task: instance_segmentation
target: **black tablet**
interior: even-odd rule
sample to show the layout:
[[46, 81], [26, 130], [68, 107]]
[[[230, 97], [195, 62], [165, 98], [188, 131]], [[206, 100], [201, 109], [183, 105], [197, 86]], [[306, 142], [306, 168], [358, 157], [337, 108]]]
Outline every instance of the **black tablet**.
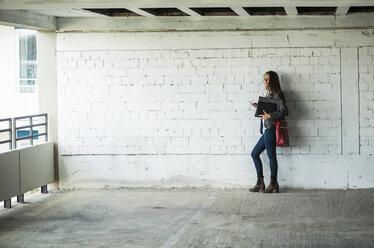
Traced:
[[255, 117], [261, 117], [258, 115], [262, 115], [264, 114], [263, 110], [264, 111], [269, 114], [269, 113], [277, 111], [277, 105], [281, 104], [280, 103], [280, 100], [272, 99], [271, 98], [259, 97], [258, 103], [257, 104], [257, 108], [255, 113]]

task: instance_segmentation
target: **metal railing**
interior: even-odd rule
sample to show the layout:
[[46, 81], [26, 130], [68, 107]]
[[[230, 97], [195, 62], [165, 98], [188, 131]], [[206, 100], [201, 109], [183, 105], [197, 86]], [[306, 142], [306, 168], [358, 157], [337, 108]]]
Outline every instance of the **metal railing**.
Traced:
[[9, 144], [9, 150], [12, 150], [12, 120], [11, 118], [6, 118], [4, 119], [0, 119], [0, 123], [5, 122], [9, 122], [8, 128], [4, 129], [0, 129], [0, 134], [5, 132], [9, 132], [9, 139], [7, 140], [0, 140], [0, 144], [10, 143]]
[[[3, 136], [0, 135], [0, 145], [3, 144], [9, 143], [9, 150], [13, 150], [12, 147], [17, 150], [17, 142], [24, 140], [30, 140], [30, 145], [33, 146], [35, 137], [37, 139], [41, 136], [45, 136], [45, 141], [48, 142], [48, 114], [39, 114], [37, 115], [33, 115], [17, 117], [13, 118], [0, 119], [0, 134], [7, 132], [9, 133], [9, 139], [5, 140]], [[16, 161], [19, 170], [20, 170], [17, 176], [14, 177], [14, 173], [10, 173], [10, 176], [19, 182], [18, 189], [13, 189], [12, 194], [17, 191], [17, 202], [24, 202], [24, 192], [30, 190], [30, 188], [21, 187], [22, 183], [21, 170], [26, 168], [22, 165], [21, 160]], [[53, 182], [53, 173], [48, 177], [44, 178], [37, 182], [37, 184], [41, 183], [41, 193], [47, 193], [47, 184]], [[11, 208], [11, 198], [13, 195], [8, 196], [9, 192], [7, 191], [7, 195], [2, 197], [10, 197], [7, 199], [0, 199], [4, 201], [4, 208]], [[37, 169], [42, 170], [49, 167], [45, 167], [44, 163], [37, 162]], [[2, 168], [0, 175], [5, 175], [2, 173], [9, 172], [7, 169]], [[38, 133], [39, 130], [41, 132], [39, 127], [44, 127], [44, 132]], [[50, 159], [51, 165], [53, 168], [53, 155]], [[8, 121], [8, 127], [1, 124]], [[35, 148], [40, 149], [40, 147], [36, 147], [32, 148], [30, 147], [24, 149], [33, 149]], [[23, 133], [20, 131], [26, 131], [26, 135], [20, 135]], [[24, 152], [22, 149], [17, 151], [11, 151], [14, 152]], [[8, 167], [14, 165], [14, 160], [12, 164], [7, 164]], [[32, 187], [28, 184], [30, 180], [26, 180], [28, 181], [27, 187]], [[53, 153], [53, 146], [51, 150], [52, 155]], [[38, 121], [34, 119], [39, 118]], [[25, 122], [29, 122], [26, 125]], [[43, 146], [44, 150], [46, 146]], [[34, 184], [37, 181], [33, 181]], [[34, 130], [36, 133], [35, 135]], [[49, 145], [51, 144], [44, 144]]]
[[[14, 147], [16, 150], [17, 146], [17, 142], [23, 140], [29, 139], [30, 141], [30, 145], [33, 145], [33, 142], [34, 138], [41, 136], [45, 136], [45, 141], [48, 141], [48, 115], [46, 114], [39, 114], [37, 115], [32, 115], [28, 116], [16, 117], [13, 120], [14, 141]], [[19, 130], [23, 130], [25, 129], [29, 129], [30, 131], [30, 135], [19, 137], [18, 136], [17, 131]], [[41, 126], [45, 126], [45, 132], [37, 134], [34, 134], [34, 127], [39, 127]], [[29, 125], [19, 126], [17, 126], [17, 122], [19, 122], [22, 120], [29, 120]], [[38, 117], [44, 117], [44, 122], [35, 124], [34, 123], [33, 119]]]

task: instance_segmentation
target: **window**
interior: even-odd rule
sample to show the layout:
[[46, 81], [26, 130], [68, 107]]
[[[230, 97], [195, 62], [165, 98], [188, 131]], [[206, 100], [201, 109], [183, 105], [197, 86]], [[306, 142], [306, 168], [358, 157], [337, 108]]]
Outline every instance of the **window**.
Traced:
[[37, 81], [37, 62], [36, 31], [21, 29], [16, 28], [17, 53], [17, 79], [18, 77], [17, 90], [18, 92], [27, 93], [31, 93], [35, 92]]

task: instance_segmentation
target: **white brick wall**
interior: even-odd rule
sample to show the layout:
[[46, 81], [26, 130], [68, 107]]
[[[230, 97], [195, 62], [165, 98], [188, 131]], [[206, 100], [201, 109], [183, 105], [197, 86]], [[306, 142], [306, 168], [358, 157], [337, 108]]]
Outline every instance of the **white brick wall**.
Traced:
[[[338, 153], [340, 142], [339, 104], [333, 104], [340, 101], [339, 84], [339, 75], [335, 68], [339, 68], [339, 51], [335, 48], [280, 48], [278, 49], [225, 49], [134, 51], [106, 51], [61, 52], [57, 54], [59, 67], [59, 104], [64, 107], [60, 109], [60, 130], [67, 130], [70, 125], [77, 129], [79, 137], [70, 137], [62, 132], [64, 139], [60, 139], [61, 147], [70, 146], [69, 150], [63, 150], [68, 154], [100, 154], [99, 150], [107, 154], [151, 154], [159, 152], [169, 154], [249, 154], [259, 134], [259, 120], [255, 119], [253, 109], [249, 109], [250, 101], [256, 101], [259, 95], [264, 95], [264, 88], [262, 83], [263, 73], [269, 70], [276, 70], [281, 77], [282, 85], [286, 95], [290, 111], [289, 122], [292, 147], [278, 150], [280, 154], [305, 154]], [[168, 142], [159, 142], [160, 138]], [[219, 138], [221, 142], [215, 142]]]
[[373, 122], [374, 118], [374, 47], [363, 47], [359, 49], [359, 78], [360, 100], [360, 113], [359, 111], [360, 119], [360, 152], [363, 154], [374, 154], [374, 126]]
[[[252, 184], [255, 179], [255, 171], [250, 154], [259, 137], [260, 120], [254, 117], [254, 110], [250, 108], [250, 101], [257, 101], [259, 95], [264, 95], [263, 74], [269, 70], [277, 71], [281, 78], [282, 87], [285, 92], [290, 114], [288, 118], [291, 147], [277, 149], [279, 164], [279, 178], [288, 186], [305, 187], [364, 187], [373, 186], [374, 172], [371, 165], [374, 148], [372, 119], [374, 106], [374, 69], [373, 47], [360, 47], [360, 36], [354, 48], [345, 50], [339, 47], [326, 46], [330, 31], [314, 31], [325, 38], [311, 47], [293, 47], [289, 44], [282, 44], [278, 47], [268, 47], [264, 44], [243, 44], [243, 40], [238, 41], [236, 35], [232, 35], [233, 42], [226, 47], [216, 47], [205, 42], [204, 34], [187, 33], [195, 37], [201, 48], [160, 49], [156, 43], [142, 49], [126, 47], [126, 35], [114, 36], [116, 49], [119, 41], [124, 44], [121, 50], [113, 49], [109, 43], [107, 49], [86, 50], [79, 44], [67, 50], [65, 40], [70, 34], [59, 34], [57, 57], [60, 172], [63, 187], [88, 187], [87, 181], [97, 180], [97, 185], [122, 186], [140, 186], [211, 185], [228, 187]], [[352, 80], [342, 73], [342, 58], [348, 59], [343, 68], [349, 71], [351, 53], [358, 58], [357, 90], [355, 83], [345, 85]], [[343, 102], [342, 96], [349, 97], [350, 87], [354, 87], [352, 93], [359, 102], [356, 109], [352, 108], [353, 116], [358, 116], [358, 121], [343, 117], [342, 110], [351, 107]], [[305, 40], [311, 35], [311, 31], [286, 34]], [[354, 121], [360, 134], [351, 131], [347, 137], [346, 131]], [[268, 172], [268, 161], [264, 159], [264, 172]], [[262, 37], [263, 33], [255, 33], [251, 38]], [[163, 40], [174, 36], [165, 32]], [[331, 174], [337, 175], [330, 183]], [[98, 160], [105, 162], [100, 166]]]

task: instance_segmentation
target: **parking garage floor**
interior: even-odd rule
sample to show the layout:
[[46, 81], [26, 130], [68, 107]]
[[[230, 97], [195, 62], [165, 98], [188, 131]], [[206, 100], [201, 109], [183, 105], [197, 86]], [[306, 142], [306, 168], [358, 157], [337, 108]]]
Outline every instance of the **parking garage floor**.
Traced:
[[275, 194], [251, 193], [243, 189], [230, 190], [192, 189], [150, 190], [112, 189], [110, 190], [86, 190], [58, 191], [43, 195], [37, 193], [25, 199], [27, 203], [21, 204], [13, 203], [13, 209], [0, 209], [0, 247], [12, 248], [19, 247], [128, 247], [134, 248], [143, 247], [374, 247], [374, 189], [358, 190], [290, 190]]

